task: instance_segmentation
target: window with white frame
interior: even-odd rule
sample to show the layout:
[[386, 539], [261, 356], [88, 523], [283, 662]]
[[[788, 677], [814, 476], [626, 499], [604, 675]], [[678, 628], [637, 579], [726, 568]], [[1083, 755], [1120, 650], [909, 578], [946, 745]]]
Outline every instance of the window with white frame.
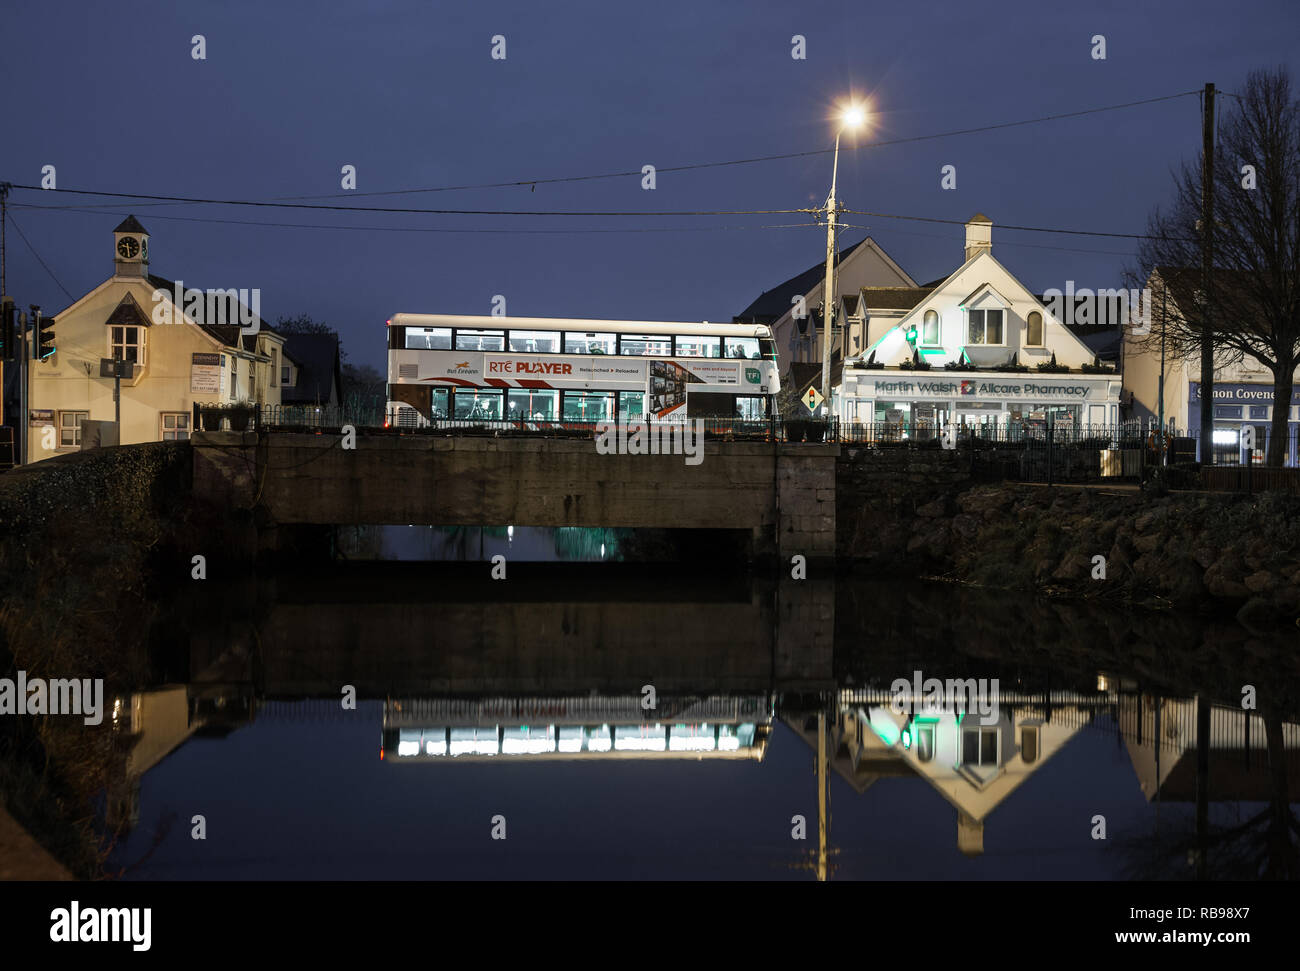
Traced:
[[1042, 346], [1044, 342], [1044, 331], [1042, 314], [1037, 311], [1031, 311], [1027, 316], [1025, 346]]
[[79, 448], [82, 440], [82, 423], [88, 419], [89, 411], [61, 411], [58, 413], [59, 419], [59, 448]]
[[936, 346], [940, 344], [940, 325], [938, 313], [933, 310], [927, 310], [924, 316], [921, 337], [922, 344], [929, 346]]
[[161, 428], [161, 441], [187, 440], [190, 436], [190, 415], [184, 412], [170, 413], [165, 412], [160, 414]]
[[281, 381], [281, 385], [285, 387], [289, 387], [292, 385], [291, 376], [291, 367], [287, 365], [282, 365], [280, 371]]
[[1003, 345], [1003, 311], [999, 309], [968, 310], [968, 336], [967, 343], [971, 345]]
[[996, 729], [963, 730], [963, 746], [962, 763], [967, 765], [990, 766], [996, 766], [998, 762], [997, 752], [998, 746], [998, 733]]
[[109, 357], [144, 365], [145, 328], [137, 326], [123, 326], [115, 325], [109, 327]]

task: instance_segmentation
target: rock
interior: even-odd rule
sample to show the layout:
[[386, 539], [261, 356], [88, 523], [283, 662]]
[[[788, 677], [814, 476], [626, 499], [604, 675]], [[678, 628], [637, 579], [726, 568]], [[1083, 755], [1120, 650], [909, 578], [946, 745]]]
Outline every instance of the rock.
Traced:
[[1220, 557], [1206, 571], [1203, 578], [1204, 585], [1209, 593], [1216, 598], [1231, 599], [1235, 600], [1248, 598], [1251, 592], [1244, 584], [1244, 566], [1236, 555], [1230, 552]]
[[1091, 566], [1091, 558], [1080, 552], [1075, 551], [1068, 554], [1060, 565], [1051, 575], [1053, 580], [1061, 582], [1072, 582], [1082, 580], [1090, 576]]
[[1146, 531], [1155, 520], [1155, 514], [1152, 512], [1147, 512], [1137, 518], [1133, 525], [1134, 532], [1141, 533]]
[[1162, 541], [1164, 537], [1157, 533], [1151, 533], [1149, 534], [1140, 536], [1134, 540], [1133, 545], [1136, 550], [1142, 554], [1148, 554], [1153, 552], [1160, 548], [1164, 545]]
[[1257, 628], [1266, 627], [1277, 619], [1276, 613], [1269, 601], [1262, 597], [1252, 597], [1237, 611], [1236, 620], [1249, 628]]
[[1202, 569], [1208, 569], [1215, 561], [1218, 557], [1219, 551], [1210, 547], [1197, 547], [1193, 552], [1192, 557]]
[[954, 517], [951, 524], [953, 532], [963, 540], [972, 540], [978, 533], [981, 526], [980, 520], [972, 515], [963, 513]]
[[945, 516], [946, 512], [944, 501], [941, 497], [917, 508], [916, 513], [919, 517], [934, 518]]
[[1277, 580], [1272, 573], [1261, 570], [1247, 576], [1244, 580], [1244, 584], [1249, 591], [1256, 594], [1264, 594], [1270, 591], [1277, 584]]

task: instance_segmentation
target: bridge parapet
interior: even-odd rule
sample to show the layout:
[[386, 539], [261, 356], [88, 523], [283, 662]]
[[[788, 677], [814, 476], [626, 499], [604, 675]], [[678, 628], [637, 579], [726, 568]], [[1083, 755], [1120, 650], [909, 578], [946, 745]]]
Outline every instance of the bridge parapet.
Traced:
[[306, 524], [495, 526], [506, 525], [687, 529], [728, 528], [753, 530], [760, 551], [819, 559], [835, 555], [835, 468], [839, 445], [706, 441], [700, 464], [688, 465], [682, 455], [599, 454], [593, 440], [384, 434], [355, 436], [355, 448], [345, 448], [341, 434], [266, 431], [260, 433], [202, 432], [193, 435], [195, 495], [201, 499], [245, 509], [259, 508], [263, 520], [278, 525]]

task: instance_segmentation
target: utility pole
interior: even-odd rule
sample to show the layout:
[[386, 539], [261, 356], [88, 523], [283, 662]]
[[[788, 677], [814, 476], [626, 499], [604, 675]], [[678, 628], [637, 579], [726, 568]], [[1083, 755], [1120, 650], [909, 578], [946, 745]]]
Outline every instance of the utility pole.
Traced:
[[21, 336], [19, 344], [19, 413], [15, 422], [15, 436], [19, 444], [17, 458], [17, 465], [27, 465], [28, 451], [28, 432], [29, 428], [27, 390], [28, 353], [27, 315], [23, 312], [19, 317], [19, 329]]
[[1213, 422], [1214, 346], [1212, 329], [1214, 216], [1213, 205], [1214, 165], [1214, 109], [1215, 85], [1209, 82], [1205, 87], [1203, 97], [1202, 236], [1202, 316], [1200, 390], [1201, 394], [1199, 458], [1202, 466], [1213, 464]]

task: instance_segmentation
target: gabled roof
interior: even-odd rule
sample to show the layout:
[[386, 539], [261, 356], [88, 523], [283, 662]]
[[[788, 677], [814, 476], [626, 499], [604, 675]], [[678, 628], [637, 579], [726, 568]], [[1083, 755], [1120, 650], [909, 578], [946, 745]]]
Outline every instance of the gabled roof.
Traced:
[[329, 402], [332, 389], [337, 399], [343, 394], [342, 385], [338, 336], [331, 334], [287, 334], [285, 338], [284, 354], [298, 366], [297, 384], [281, 389], [281, 400], [286, 403], [306, 403]]
[[[769, 290], [765, 291], [733, 319], [742, 322], [751, 320], [771, 322], [777, 320], [789, 310], [793, 297], [806, 295], [825, 277], [825, 262], [823, 261]], [[836, 262], [837, 266], [869, 239], [864, 239], [840, 251]]]
[[1002, 302], [1004, 306], [1010, 306], [1011, 301], [1008, 301], [1004, 295], [989, 283], [985, 282], [980, 284], [978, 287], [957, 303], [959, 307], [965, 307], [976, 297], [986, 290], [991, 292]]
[[[1158, 266], [1153, 269], [1165, 283], [1174, 302], [1184, 315], [1190, 315], [1197, 306], [1203, 286], [1203, 276], [1200, 268]], [[1247, 280], [1247, 275], [1240, 271], [1216, 267], [1213, 278], [1216, 303], [1230, 301], [1239, 307], [1253, 303]]]
[[[223, 325], [200, 323], [200, 328], [226, 346], [251, 353], [255, 352], [257, 333], [242, 334], [238, 323]], [[224, 320], [240, 321], [240, 308], [244, 306], [234, 297], [213, 295], [213, 299], [223, 302], [225, 306]], [[147, 280], [156, 288], [174, 294], [176, 289], [175, 282], [150, 273]], [[266, 331], [275, 332], [272, 327], [259, 317], [255, 317], [259, 332]], [[185, 291], [201, 289], [186, 285]], [[205, 298], [205, 309], [207, 305], [207, 292], [203, 291]], [[177, 309], [184, 311], [183, 306]]]
[[862, 287], [861, 295], [867, 310], [910, 310], [932, 293], [936, 286], [928, 285], [921, 287]]
[[132, 295], [128, 292], [124, 296], [107, 320], [105, 326], [150, 326], [152, 322], [150, 317], [144, 313]]

